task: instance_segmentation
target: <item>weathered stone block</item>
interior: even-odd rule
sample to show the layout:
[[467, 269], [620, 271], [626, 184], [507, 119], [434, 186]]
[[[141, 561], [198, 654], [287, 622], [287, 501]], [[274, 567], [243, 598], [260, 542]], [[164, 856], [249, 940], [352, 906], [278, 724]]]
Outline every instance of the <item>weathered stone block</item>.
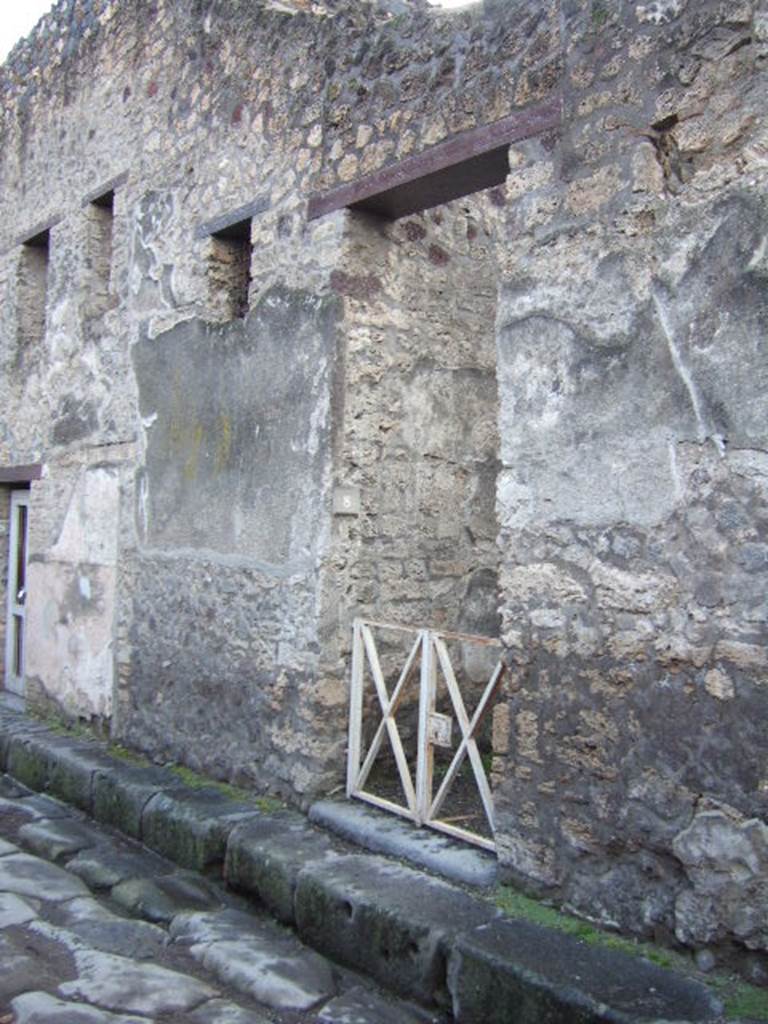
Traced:
[[227, 844], [224, 874], [228, 884], [262, 903], [282, 922], [291, 924], [295, 922], [294, 899], [298, 875], [306, 864], [329, 857], [333, 851], [333, 845], [328, 836], [312, 828], [301, 815], [285, 813], [260, 816], [235, 827], [231, 833]]
[[34, 722], [17, 713], [0, 707], [0, 769], [7, 770], [8, 757], [11, 741], [15, 736], [24, 735], [33, 735], [37, 733], [42, 733], [47, 731], [43, 725]]
[[765, 882], [768, 875], [768, 826], [757, 818], [748, 819], [732, 808], [705, 804], [696, 815], [688, 828], [678, 834], [672, 843], [675, 856], [682, 862], [692, 887], [679, 893], [675, 910], [677, 938], [684, 943], [704, 944], [719, 940], [730, 933], [751, 950], [768, 950], [768, 893]]
[[185, 787], [180, 787], [173, 791], [160, 793], [150, 799], [143, 811], [141, 825], [142, 840], [150, 848], [183, 866], [200, 871], [220, 869], [224, 862], [227, 840], [231, 831], [241, 821], [259, 817], [260, 812], [246, 804], [229, 801], [216, 789], [195, 790]]
[[458, 934], [493, 919], [499, 914], [490, 904], [473, 898], [457, 888], [382, 858], [356, 855], [308, 865], [299, 875], [296, 893], [296, 921], [301, 938], [332, 958], [370, 974], [386, 987], [420, 1002], [444, 1004], [448, 998], [444, 986], [447, 954]]
[[159, 768], [132, 766], [115, 762], [108, 771], [97, 771], [93, 779], [92, 812], [96, 820], [112, 826], [137, 839], [141, 838], [142, 815], [147, 802], [160, 791], [178, 787], [178, 779], [169, 772]]
[[50, 758], [53, 749], [65, 743], [47, 734], [36, 735], [21, 732], [11, 737], [8, 747], [6, 759], [8, 773], [33, 790], [44, 791], [48, 782]]
[[114, 767], [115, 762], [110, 756], [91, 745], [80, 744], [64, 745], [58, 747], [49, 764], [47, 789], [53, 795], [89, 813], [93, 811], [93, 776], [99, 770], [108, 771]]
[[448, 984], [453, 1000], [453, 1013], [459, 1024], [610, 1024], [635, 1024], [639, 1021], [716, 1021], [722, 1008], [704, 986], [644, 961], [595, 946], [589, 946], [574, 938], [522, 921], [496, 920], [457, 937], [449, 958]]

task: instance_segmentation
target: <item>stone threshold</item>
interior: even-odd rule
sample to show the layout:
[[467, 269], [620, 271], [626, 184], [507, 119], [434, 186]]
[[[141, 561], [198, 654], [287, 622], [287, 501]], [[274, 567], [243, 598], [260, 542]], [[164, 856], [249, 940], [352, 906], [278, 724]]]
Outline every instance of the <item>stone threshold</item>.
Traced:
[[[0, 769], [30, 788], [61, 799], [180, 865], [219, 879], [296, 930], [300, 940], [338, 963], [368, 975], [391, 992], [429, 1008], [447, 1010], [459, 1024], [635, 1024], [668, 1021], [718, 1022], [723, 1009], [704, 985], [637, 957], [596, 946], [528, 922], [505, 918], [489, 901], [436, 877], [380, 855], [383, 851], [397, 856], [401, 837], [381, 839], [375, 853], [357, 851], [313, 822], [338, 825], [342, 817], [324, 802], [315, 805], [309, 819], [294, 811], [264, 812], [247, 803], [228, 800], [216, 788], [193, 789], [165, 769], [135, 766], [114, 758], [97, 742], [63, 737], [18, 713], [0, 705]], [[352, 814], [343, 831], [353, 839], [361, 816]], [[364, 825], [369, 837], [377, 828], [370, 817]]]
[[493, 889], [498, 883], [498, 864], [494, 855], [455, 840], [359, 802], [327, 799], [316, 802], [308, 811], [309, 820], [317, 826], [330, 831], [359, 847], [401, 860], [461, 885], [482, 889]]

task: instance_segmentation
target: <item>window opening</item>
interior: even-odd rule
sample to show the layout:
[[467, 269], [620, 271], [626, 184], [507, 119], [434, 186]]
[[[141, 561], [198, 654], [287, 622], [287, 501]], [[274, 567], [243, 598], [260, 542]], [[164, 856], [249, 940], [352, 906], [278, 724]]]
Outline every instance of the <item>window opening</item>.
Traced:
[[19, 358], [23, 358], [24, 351], [44, 338], [50, 254], [50, 229], [45, 229], [22, 243], [18, 269], [17, 285], [18, 335]]
[[210, 235], [211, 246], [209, 257], [209, 280], [211, 304], [215, 316], [224, 320], [243, 318], [248, 313], [252, 254], [251, 229], [251, 218], [230, 225]]
[[89, 202], [86, 208], [88, 227], [86, 260], [90, 279], [89, 299], [95, 313], [104, 312], [111, 304], [111, 298], [115, 191], [111, 189]]

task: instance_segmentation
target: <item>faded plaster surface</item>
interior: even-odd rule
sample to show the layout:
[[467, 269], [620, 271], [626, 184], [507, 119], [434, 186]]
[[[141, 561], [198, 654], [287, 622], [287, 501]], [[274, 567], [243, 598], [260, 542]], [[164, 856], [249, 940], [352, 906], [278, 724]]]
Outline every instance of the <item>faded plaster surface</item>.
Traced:
[[752, 33], [752, 9], [655, 4], [607, 16], [605, 27], [574, 22], [568, 53], [567, 125], [553, 154], [523, 152], [508, 181], [508, 228], [524, 234], [503, 256], [497, 337], [502, 461], [499, 486], [503, 636], [513, 670], [513, 695], [495, 711], [498, 842], [501, 864], [511, 877], [611, 926], [700, 946], [764, 950], [763, 831], [767, 811], [763, 728], [766, 712], [766, 391], [768, 385], [764, 112], [765, 79]]
[[130, 658], [121, 730], [135, 745], [260, 788], [267, 778], [281, 792], [296, 794], [316, 789], [318, 773], [331, 759], [326, 745], [338, 741], [335, 732], [312, 724], [323, 712], [322, 688], [316, 684], [318, 654], [316, 591], [329, 528], [322, 512], [330, 506], [330, 437], [332, 391], [336, 373], [337, 301], [301, 292], [272, 288], [245, 319], [222, 327], [192, 320], [133, 348], [146, 448], [145, 464], [137, 473], [136, 547], [124, 553], [123, 572], [130, 575]]
[[54, 544], [42, 555], [32, 555], [28, 571], [28, 592], [35, 597], [29, 601], [26, 621], [27, 637], [26, 673], [30, 685], [44, 686], [68, 714], [108, 719], [112, 712], [114, 669], [113, 638], [117, 573], [117, 520], [119, 480], [114, 467], [89, 466], [81, 468], [74, 480], [60, 532]]

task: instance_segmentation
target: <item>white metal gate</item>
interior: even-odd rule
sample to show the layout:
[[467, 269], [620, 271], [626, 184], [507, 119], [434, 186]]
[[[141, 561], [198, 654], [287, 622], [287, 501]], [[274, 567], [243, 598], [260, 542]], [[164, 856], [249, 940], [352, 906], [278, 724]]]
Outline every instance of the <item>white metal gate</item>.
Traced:
[[[347, 783], [347, 794], [399, 815], [491, 850], [496, 850], [494, 841], [439, 817], [441, 811], [465, 759], [469, 758], [474, 778], [491, 834], [494, 829], [493, 797], [476, 739], [479, 727], [489, 710], [503, 680], [505, 665], [499, 656], [474, 710], [468, 714], [448, 648], [449, 641], [500, 649], [500, 642], [489, 638], [392, 625], [358, 619], [354, 622]], [[402, 804], [365, 790], [371, 771], [387, 737], [393, 754], [404, 800]], [[388, 691], [375, 636], [376, 629], [408, 634], [408, 652], [392, 690]], [[406, 756], [396, 717], [409, 682], [418, 670], [418, 729], [415, 766]], [[372, 682], [381, 717], [367, 750], [363, 750], [366, 674]], [[449, 766], [435, 792], [434, 751], [436, 746], [452, 748], [451, 737], [453, 719], [458, 723], [460, 737]], [[450, 696], [450, 716], [436, 712], [436, 695], [439, 678]]]

